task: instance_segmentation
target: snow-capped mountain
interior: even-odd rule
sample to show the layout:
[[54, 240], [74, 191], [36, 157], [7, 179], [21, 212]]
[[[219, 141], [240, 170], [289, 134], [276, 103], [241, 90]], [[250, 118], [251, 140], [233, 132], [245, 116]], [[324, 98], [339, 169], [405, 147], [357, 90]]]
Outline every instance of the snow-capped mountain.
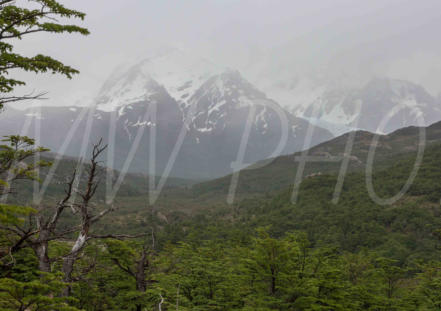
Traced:
[[[359, 128], [373, 132], [381, 132], [388, 133], [403, 127], [414, 125], [429, 125], [441, 119], [441, 102], [430, 94], [422, 87], [408, 81], [376, 78], [368, 82], [363, 88], [357, 89], [326, 91], [307, 107], [299, 107], [294, 113], [310, 120], [315, 123], [327, 128], [333, 127], [343, 129]], [[385, 122], [383, 127], [381, 122]]]
[[105, 82], [99, 93], [98, 100], [98, 109], [108, 111], [114, 110], [118, 107], [150, 96], [152, 91], [151, 85], [152, 81], [164, 87], [171, 97], [175, 99], [179, 105], [185, 107], [188, 101], [192, 96], [207, 79], [223, 70], [223, 68], [216, 65], [207, 60], [199, 58], [174, 48], [166, 48], [157, 53], [134, 64], [127, 69], [114, 74]]
[[[217, 158], [209, 162], [215, 163], [221, 167], [230, 165], [232, 159], [238, 156], [243, 136], [247, 127], [249, 131], [244, 160], [247, 164], [272, 156], [285, 134], [284, 144], [278, 153], [285, 154], [294, 152], [303, 148], [307, 128], [311, 124], [304, 120], [293, 116], [243, 78], [239, 72], [234, 70], [227, 70], [207, 80], [194, 95], [188, 100], [188, 108], [185, 112], [186, 117], [191, 119], [188, 123], [192, 134], [196, 139], [198, 146], [202, 153], [212, 149], [211, 154]], [[330, 138], [331, 134], [319, 127], [315, 127], [311, 144], [314, 145]]]
[[[207, 80], [195, 94], [189, 100], [189, 108], [194, 109], [191, 125], [194, 130], [198, 132], [219, 132], [224, 130], [229, 126], [228, 122], [234, 121], [231, 119], [238, 114], [240, 110], [248, 110], [249, 106], [254, 106], [256, 110], [256, 117], [253, 123], [253, 127], [264, 133], [268, 130], [268, 123], [266, 119], [269, 112], [268, 107], [270, 100], [261, 92], [254, 87], [247, 81], [243, 79], [239, 72], [228, 70]], [[272, 105], [276, 103], [271, 101]]]
[[147, 74], [143, 73], [139, 67], [135, 66], [127, 71], [123, 78], [112, 80], [108, 80], [103, 87], [97, 101], [97, 109], [104, 111], [113, 111], [132, 103], [147, 100], [152, 96], [156, 94], [160, 88], [160, 85]]
[[391, 116], [384, 129], [378, 129], [383, 132], [391, 132], [400, 128], [412, 125], [429, 125], [441, 120], [441, 102], [432, 96], [421, 86], [408, 81], [387, 79], [374, 79], [363, 88], [353, 95], [352, 100], [360, 100], [362, 104], [362, 109], [359, 123], [361, 128], [376, 131], [381, 121], [385, 116], [390, 114], [394, 108], [398, 110]]
[[[361, 129], [370, 131], [387, 133], [406, 126], [422, 124], [429, 125], [441, 119], [441, 99], [430, 95], [424, 88], [409, 81], [383, 78], [373, 78], [360, 87], [325, 82], [319, 83], [310, 79], [287, 79], [285, 83], [281, 81], [275, 84], [268, 84], [263, 86], [263, 90], [278, 101], [283, 107], [298, 117], [304, 118], [313, 123], [329, 130], [336, 135], [355, 129]], [[381, 121], [390, 114], [392, 113], [384, 128], [379, 128]]]
[[[127, 159], [133, 156], [130, 171], [153, 173], [149, 164], [155, 162], [155, 174], [162, 175], [177, 143], [182, 139], [170, 176], [193, 178], [211, 178], [229, 174], [235, 167], [231, 163], [237, 160], [246, 128], [250, 125], [246, 143], [243, 162], [249, 164], [275, 155], [295, 152], [305, 147], [304, 142], [309, 122], [293, 116], [243, 78], [239, 72], [220, 68], [176, 50], [170, 50], [157, 56], [148, 58], [113, 75], [104, 83], [96, 102], [86, 113], [78, 107], [62, 107], [20, 111], [9, 109], [0, 115], [0, 134], [20, 133], [35, 137], [39, 126], [41, 133], [41, 144], [49, 147], [56, 152], [62, 152], [71, 156], [78, 156], [83, 146], [83, 136], [89, 135], [89, 145], [103, 137], [114, 157], [112, 168], [121, 169]], [[332, 138], [332, 134], [316, 126], [310, 145], [314, 145]], [[66, 141], [67, 136], [72, 138], [66, 150], [60, 149]], [[87, 119], [92, 114], [92, 123], [88, 128]], [[21, 124], [30, 124], [25, 130], [21, 132]], [[130, 150], [134, 145], [138, 146], [132, 155]], [[76, 131], [73, 136], [71, 129], [76, 126]], [[285, 142], [278, 150], [279, 141]], [[249, 114], [252, 107], [254, 114]], [[277, 148], [279, 153], [273, 153]]]
[[[254, 110], [254, 116], [251, 120], [250, 135], [260, 135], [261, 138], [280, 135], [282, 127], [285, 125], [289, 132], [288, 138], [303, 137], [304, 126], [308, 124], [305, 120], [299, 119], [294, 117], [275, 102], [242, 77], [238, 71], [232, 70], [227, 70], [222, 73], [214, 76], [207, 80], [188, 102], [189, 103], [188, 110], [193, 108], [193, 113], [189, 114], [191, 118], [190, 126], [196, 136], [208, 135], [213, 136], [218, 135], [231, 130], [239, 130], [243, 132], [246, 121], [249, 116], [251, 106]], [[303, 142], [298, 141], [295, 145]], [[287, 124], [282, 125], [286, 120]], [[293, 148], [293, 144], [288, 148]], [[321, 128], [316, 130], [320, 132]], [[282, 118], [279, 113], [283, 114]]]

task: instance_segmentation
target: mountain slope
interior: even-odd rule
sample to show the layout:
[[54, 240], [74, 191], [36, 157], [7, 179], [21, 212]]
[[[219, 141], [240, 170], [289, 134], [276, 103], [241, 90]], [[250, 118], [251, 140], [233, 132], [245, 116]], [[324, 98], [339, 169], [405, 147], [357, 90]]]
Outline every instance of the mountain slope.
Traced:
[[[302, 119], [294, 117], [243, 78], [239, 72], [228, 70], [207, 80], [195, 94], [189, 99], [186, 114], [191, 133], [196, 139], [198, 153], [206, 154], [205, 162], [203, 158], [201, 164], [205, 163], [207, 170], [219, 169], [219, 174], [222, 167], [229, 166], [238, 157], [242, 141], [249, 129], [248, 138], [242, 142], [245, 142], [244, 163], [252, 163], [275, 155], [286, 154], [302, 149], [309, 123]], [[331, 134], [325, 130], [315, 126], [314, 134], [311, 138], [311, 146], [332, 138]], [[216, 156], [210, 161], [210, 155]]]
[[[152, 175], [170, 174], [169, 176], [193, 179], [208, 179], [226, 175], [239, 168], [231, 164], [240, 157], [241, 144], [244, 148], [243, 163], [247, 165], [270, 157], [294, 152], [303, 148], [310, 123], [302, 119], [293, 117], [243, 78], [237, 71], [227, 70], [209, 77], [212, 71], [204, 65], [191, 67], [197, 61], [173, 50], [155, 58], [151, 58], [111, 76], [104, 84], [94, 107], [85, 108], [73, 107], [42, 107], [18, 111], [10, 108], [0, 115], [0, 136], [19, 133], [33, 137], [41, 137], [39, 144], [49, 147], [52, 151], [75, 157], [81, 156], [81, 152], [91, 148], [91, 144], [102, 138], [109, 146], [106, 165], [117, 170], [126, 168], [133, 172], [140, 172]], [[308, 147], [332, 138], [332, 134], [316, 126]], [[251, 125], [248, 139], [241, 143], [245, 133], [250, 107], [256, 110], [249, 120]], [[183, 89], [189, 97], [182, 98], [176, 88], [187, 79], [193, 79]], [[168, 61], [184, 64], [170, 71], [160, 65]], [[61, 148], [67, 143], [66, 149]], [[282, 131], [283, 125], [287, 131]]]
[[[295, 159], [302, 153], [296, 153], [291, 155], [278, 157], [271, 161], [259, 163], [241, 171], [237, 191], [238, 196], [247, 196], [260, 195], [270, 192], [281, 190], [294, 184], [298, 163]], [[380, 135], [376, 149], [375, 155], [374, 170], [387, 167], [402, 158], [416, 153], [418, 149], [420, 136], [420, 128], [414, 127], [408, 127], [396, 131], [388, 135]], [[341, 160], [345, 156], [345, 148], [351, 134], [348, 133], [316, 146], [307, 151], [307, 155], [318, 157], [318, 161], [306, 163], [304, 177], [339, 172], [342, 164]], [[367, 157], [375, 135], [365, 131], [355, 131], [353, 149], [349, 156], [348, 171], [361, 171], [366, 169]], [[225, 177], [193, 186], [195, 194], [207, 196], [209, 194], [226, 197], [231, 181], [231, 175]], [[441, 142], [441, 121], [425, 128], [427, 146]]]
[[[300, 230], [306, 232], [312, 243], [316, 245], [332, 245], [344, 251], [357, 252], [366, 249], [374, 250], [383, 256], [391, 257], [401, 263], [412, 262], [415, 258], [436, 259], [439, 255], [437, 232], [441, 226], [439, 215], [441, 211], [439, 203], [441, 192], [439, 181], [441, 174], [440, 158], [441, 154], [441, 145], [438, 143], [428, 148], [416, 179], [404, 197], [390, 206], [381, 206], [375, 203], [368, 194], [364, 173], [355, 171], [346, 177], [338, 204], [331, 204], [337, 179], [337, 174], [319, 176], [306, 179], [302, 184], [296, 204], [291, 203], [292, 189], [286, 189], [265, 200], [259, 199], [243, 201], [237, 208], [241, 216], [241, 225], [250, 224], [254, 227], [270, 227], [271, 233], [277, 236], [281, 236], [288, 232]], [[397, 194], [406, 182], [414, 164], [414, 157], [409, 155], [401, 160], [397, 160], [388, 168], [375, 171], [373, 181], [377, 195], [383, 198], [390, 198]]]

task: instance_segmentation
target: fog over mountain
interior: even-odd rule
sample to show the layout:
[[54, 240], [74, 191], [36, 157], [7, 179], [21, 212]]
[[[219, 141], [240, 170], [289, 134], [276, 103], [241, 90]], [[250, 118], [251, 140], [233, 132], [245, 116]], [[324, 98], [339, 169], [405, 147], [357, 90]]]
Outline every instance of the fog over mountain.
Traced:
[[[441, 2], [428, 0], [423, 3], [407, 0], [357, 2], [346, 0], [326, 0], [308, 3], [297, 1], [247, 1], [243, 0], [170, 2], [134, 1], [114, 2], [65, 0], [66, 5], [87, 12], [86, 25], [92, 33], [87, 40], [71, 37], [53, 42], [38, 34], [25, 45], [17, 42], [18, 49], [30, 54], [37, 50], [57, 57], [82, 71], [71, 82], [46, 75], [36, 80], [32, 74], [24, 74], [23, 79], [33, 81], [32, 88], [20, 87], [16, 92], [48, 91], [47, 100], [10, 106], [1, 117], [0, 129], [4, 133], [22, 132], [26, 119], [43, 120], [44, 143], [58, 153], [71, 126], [80, 113], [79, 105], [93, 110], [92, 140], [101, 137], [110, 139], [109, 128], [115, 123], [115, 168], [121, 169], [140, 128], [145, 133], [133, 161], [132, 170], [145, 169], [151, 137], [156, 135], [158, 170], [163, 171], [183, 128], [186, 134], [173, 176], [203, 178], [221, 176], [235, 169], [230, 165], [237, 157], [251, 107], [256, 110], [249, 120], [251, 124], [245, 162], [252, 163], [272, 156], [280, 141], [284, 141], [283, 146], [276, 155], [298, 151], [355, 129], [387, 134], [404, 126], [429, 125], [441, 119], [441, 43], [437, 38], [436, 30], [441, 28]], [[83, 135], [88, 127], [81, 120], [79, 131], [66, 153], [78, 157]], [[157, 107], [157, 120], [152, 120], [148, 114], [150, 107]], [[316, 129], [308, 143], [307, 132], [311, 125]], [[32, 126], [23, 132], [33, 134]], [[41, 112], [34, 106], [46, 106]], [[389, 118], [384, 126], [380, 127], [385, 118]]]
[[[34, 107], [19, 111], [10, 106], [0, 116], [0, 131], [2, 135], [19, 133], [36, 138], [39, 144], [50, 147], [52, 151], [76, 157], [81, 156], [81, 149], [102, 138], [109, 146], [109, 151], [113, 161], [108, 158], [107, 165], [120, 170], [124, 168], [127, 160], [128, 165], [125, 169], [145, 173], [197, 179], [219, 177], [266, 158], [292, 153], [330, 139], [334, 136], [328, 131], [288, 112], [243, 77], [239, 71], [218, 66], [177, 49], [167, 48], [154, 55], [114, 72], [104, 81], [99, 94], [91, 106], [81, 108], [76, 106], [64, 107]], [[310, 127], [314, 129], [310, 141], [307, 132]], [[242, 166], [231, 166], [234, 161], [240, 161]], [[171, 171], [165, 173], [168, 163], [172, 164]], [[67, 148], [63, 149], [64, 143], [68, 143]], [[245, 152], [241, 155], [241, 145]]]
[[[219, 65], [239, 70], [245, 78], [266, 93], [284, 84], [301, 86], [293, 92], [290, 88], [282, 95], [294, 102], [301, 102], [311, 94], [310, 88], [362, 87], [375, 77], [405, 80], [421, 85], [433, 96], [437, 96], [441, 90], [439, 79], [441, 72], [441, 42], [436, 31], [441, 28], [441, 3], [436, 0], [428, 0], [421, 2], [409, 0], [375, 0], [371, 1], [327, 0], [309, 2], [301, 1], [265, 1], [233, 0], [211, 1], [192, 0], [183, 2], [131, 0], [127, 1], [107, 1], [65, 0], [66, 5], [87, 12], [86, 23], [92, 34], [86, 39], [74, 36], [48, 41], [46, 35], [37, 35], [25, 44], [17, 41], [18, 48], [28, 54], [43, 52], [56, 57], [80, 69], [82, 73], [72, 81], [58, 80], [51, 76], [39, 77], [29, 90], [44, 90], [49, 92], [45, 105], [86, 105], [98, 95], [101, 85], [116, 68], [143, 59], [155, 53], [159, 46], [172, 46]], [[33, 79], [33, 74], [25, 74], [29, 79]]]

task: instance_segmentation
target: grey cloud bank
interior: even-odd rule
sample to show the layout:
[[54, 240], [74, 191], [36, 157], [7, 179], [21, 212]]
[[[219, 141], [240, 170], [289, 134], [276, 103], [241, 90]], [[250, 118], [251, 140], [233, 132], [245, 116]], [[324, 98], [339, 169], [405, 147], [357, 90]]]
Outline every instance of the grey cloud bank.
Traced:
[[85, 23], [92, 33], [89, 37], [71, 36], [52, 37], [41, 35], [19, 44], [16, 48], [30, 54], [39, 52], [49, 54], [78, 68], [82, 73], [72, 81], [64, 80], [59, 77], [24, 75], [33, 89], [48, 91], [50, 99], [41, 103], [45, 105], [86, 105], [93, 99], [108, 76], [117, 66], [145, 57], [159, 46], [166, 45], [174, 46], [193, 54], [207, 58], [218, 64], [238, 69], [251, 81], [264, 85], [266, 80], [293, 80], [307, 77], [315, 81], [324, 80], [342, 84], [363, 82], [374, 76], [387, 76], [393, 78], [404, 79], [421, 84], [435, 96], [441, 91], [439, 80], [441, 73], [441, 47], [439, 30], [441, 26], [441, 2], [436, 0], [416, 1], [407, 0], [359, 1], [336, 0], [330, 1], [235, 1], [231, 0], [215, 1], [144, 1], [64, 0], [64, 4], [88, 13]]

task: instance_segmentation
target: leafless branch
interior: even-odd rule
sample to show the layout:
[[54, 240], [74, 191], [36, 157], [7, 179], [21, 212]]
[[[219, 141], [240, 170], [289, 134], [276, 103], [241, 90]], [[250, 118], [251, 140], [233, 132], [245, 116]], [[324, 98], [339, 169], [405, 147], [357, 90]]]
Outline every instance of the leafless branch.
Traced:
[[148, 235], [145, 233], [143, 234], [134, 235], [120, 234], [114, 234], [96, 235], [91, 235], [87, 238], [90, 239], [110, 239], [108, 238], [115, 239], [119, 239], [117, 240], [126, 239], [132, 239], [142, 237]]
[[67, 207], [67, 204], [71, 197], [73, 190], [73, 186], [76, 176], [76, 171], [74, 171], [71, 177], [67, 183], [65, 191], [65, 195], [63, 199], [57, 204], [55, 213], [50, 221], [47, 225], [48, 229], [52, 232], [54, 231], [59, 218], [65, 207]]
[[44, 96], [48, 93], [46, 92], [42, 93], [40, 93], [36, 95], [28, 94], [29, 95], [18, 96], [14, 96], [0, 97], [0, 103], [3, 104], [25, 100], [44, 100], [48, 98], [44, 97], [42, 96]]

